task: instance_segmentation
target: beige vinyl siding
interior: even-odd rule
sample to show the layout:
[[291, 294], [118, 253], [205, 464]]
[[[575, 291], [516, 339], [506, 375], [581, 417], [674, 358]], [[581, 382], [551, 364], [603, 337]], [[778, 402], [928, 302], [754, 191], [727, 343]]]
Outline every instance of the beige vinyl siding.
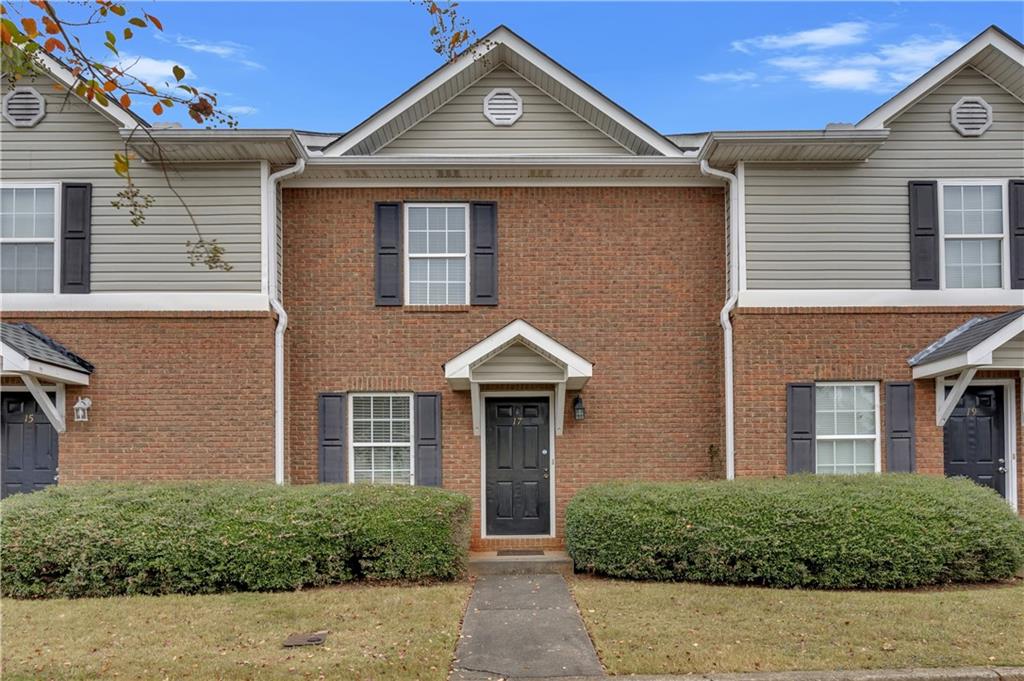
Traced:
[[993, 357], [992, 366], [996, 367], [1017, 368], [1021, 367], [1024, 362], [1024, 336], [1019, 335], [1002, 346], [993, 351]]
[[[974, 69], [966, 68], [890, 123], [891, 137], [867, 162], [854, 165], [748, 164], [745, 169], [747, 288], [752, 289], [909, 289], [909, 210], [906, 185], [909, 180], [986, 178], [999, 179], [1024, 177], [1024, 104]], [[950, 108], [962, 95], [982, 95], [993, 108], [994, 125], [981, 137], [961, 137], [950, 125]]]
[[507, 348], [473, 369], [473, 379], [480, 382], [499, 383], [543, 383], [558, 382], [565, 379], [565, 371], [522, 344], [516, 343]]
[[[631, 154], [624, 147], [508, 68], [498, 67], [478, 80], [437, 110], [378, 151], [377, 154], [605, 154]], [[523, 101], [523, 115], [513, 126], [495, 126], [483, 115], [483, 99], [490, 91], [498, 87], [515, 89]]]
[[216, 239], [225, 249], [225, 258], [233, 268], [231, 272], [211, 271], [204, 265], [189, 266], [185, 243], [196, 238], [194, 227], [157, 168], [136, 159], [132, 165], [133, 176], [140, 189], [155, 198], [155, 204], [145, 211], [144, 225], [133, 227], [128, 211], [110, 205], [126, 184], [113, 171], [113, 153], [123, 150], [117, 125], [79, 99], [56, 91], [50, 81], [41, 78], [19, 81], [19, 85], [32, 85], [47, 98], [47, 116], [34, 128], [16, 128], [4, 120], [0, 132], [0, 177], [1, 181], [88, 182], [93, 185], [91, 285], [92, 292], [173, 291], [259, 291], [261, 252], [260, 163], [200, 164], [168, 169], [172, 185], [188, 204], [205, 239]]

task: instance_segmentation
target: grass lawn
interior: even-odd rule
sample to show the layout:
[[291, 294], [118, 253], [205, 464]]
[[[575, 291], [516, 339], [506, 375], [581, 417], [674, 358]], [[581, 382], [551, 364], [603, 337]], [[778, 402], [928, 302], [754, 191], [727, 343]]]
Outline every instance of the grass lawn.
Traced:
[[[263, 594], [253, 593], [207, 596], [179, 596], [37, 601], [2, 601], [2, 672], [4, 681], [16, 679], [319, 679], [446, 679], [470, 588], [469, 583], [428, 586], [352, 586], [288, 593]], [[287, 634], [323, 630], [331, 631], [324, 646], [285, 649], [280, 645]]]
[[1024, 665], [1024, 584], [897, 592], [837, 592], [786, 590], [677, 583], [642, 583], [578, 577], [571, 585], [589, 631], [610, 674], [649, 674], [721, 671], [766, 671], [995, 665]]

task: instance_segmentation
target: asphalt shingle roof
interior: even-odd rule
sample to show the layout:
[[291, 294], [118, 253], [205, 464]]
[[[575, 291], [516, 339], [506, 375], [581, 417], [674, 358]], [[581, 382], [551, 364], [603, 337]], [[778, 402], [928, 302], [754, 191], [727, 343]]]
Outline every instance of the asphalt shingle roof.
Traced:
[[91, 374], [94, 370], [94, 366], [42, 332], [30, 324], [23, 322], [12, 323], [0, 322], [0, 340], [18, 352], [33, 360], [77, 371]]
[[909, 359], [909, 365], [914, 366], [943, 359], [957, 355], [969, 350], [998, 332], [1014, 321], [1024, 316], [1024, 307], [993, 317], [976, 317], [969, 320], [962, 325]]

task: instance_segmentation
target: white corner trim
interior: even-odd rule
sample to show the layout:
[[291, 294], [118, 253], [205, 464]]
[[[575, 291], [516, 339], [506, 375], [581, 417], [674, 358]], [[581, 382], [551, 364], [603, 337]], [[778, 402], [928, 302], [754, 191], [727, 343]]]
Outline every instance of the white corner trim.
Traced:
[[756, 289], [740, 291], [739, 307], [894, 307], [1017, 306], [1024, 305], [1024, 291], [1012, 289], [959, 289], [937, 290], [881, 289]]
[[265, 295], [269, 295], [270, 285], [270, 248], [276, 248], [276, 222], [270, 214], [271, 204], [269, 197], [270, 186], [269, 179], [271, 170], [269, 160], [260, 160], [260, 192], [261, 200], [260, 204], [261, 216], [260, 247], [261, 258], [260, 279], [260, 292]]
[[270, 310], [268, 296], [263, 293], [159, 292], [135, 292], [129, 293], [49, 294], [10, 293], [0, 295], [0, 307], [5, 313], [18, 312], [47, 312], [52, 311], [73, 312], [154, 311], [265, 311]]

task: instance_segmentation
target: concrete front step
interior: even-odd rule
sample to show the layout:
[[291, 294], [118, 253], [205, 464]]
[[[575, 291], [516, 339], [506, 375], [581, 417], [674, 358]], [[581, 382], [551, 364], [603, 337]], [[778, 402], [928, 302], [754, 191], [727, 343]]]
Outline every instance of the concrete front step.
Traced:
[[469, 559], [469, 573], [474, 576], [487, 575], [548, 574], [572, 575], [574, 565], [565, 551], [547, 550], [539, 550], [532, 552], [518, 550], [514, 552], [510, 551], [487, 551], [471, 552]]

